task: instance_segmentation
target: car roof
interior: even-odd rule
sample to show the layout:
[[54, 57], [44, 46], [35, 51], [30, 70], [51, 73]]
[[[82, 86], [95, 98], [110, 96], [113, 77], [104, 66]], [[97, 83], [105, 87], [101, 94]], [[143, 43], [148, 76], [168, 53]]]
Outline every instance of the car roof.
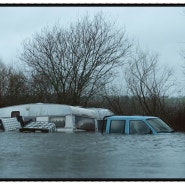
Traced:
[[130, 119], [135, 120], [133, 119], [141, 120], [154, 118], [158, 118], [157, 117], [151, 116], [145, 116], [137, 115], [129, 116], [123, 115], [125, 116], [116, 115], [114, 115], [107, 118], [116, 119]]

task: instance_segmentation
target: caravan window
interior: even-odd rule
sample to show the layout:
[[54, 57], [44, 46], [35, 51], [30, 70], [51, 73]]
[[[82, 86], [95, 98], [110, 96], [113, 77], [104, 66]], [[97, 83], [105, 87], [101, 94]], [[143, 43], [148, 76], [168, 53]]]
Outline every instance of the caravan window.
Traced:
[[77, 129], [80, 129], [88, 131], [95, 131], [95, 119], [86, 117], [79, 116], [75, 116], [75, 124]]
[[56, 128], [64, 128], [65, 126], [65, 116], [54, 116], [56, 117], [51, 117], [49, 118], [49, 122], [54, 123], [56, 126]]
[[11, 114], [11, 118], [15, 117], [20, 116], [20, 111], [12, 111]]

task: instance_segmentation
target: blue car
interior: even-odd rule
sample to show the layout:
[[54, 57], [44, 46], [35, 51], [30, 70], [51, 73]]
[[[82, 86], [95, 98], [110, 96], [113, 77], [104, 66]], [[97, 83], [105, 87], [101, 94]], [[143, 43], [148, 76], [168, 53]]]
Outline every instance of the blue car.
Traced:
[[[104, 123], [105, 131], [107, 134], [113, 133], [130, 134], [149, 134], [168, 133], [173, 132], [173, 129], [169, 126], [163, 121], [159, 118], [158, 117], [146, 116], [109, 116], [104, 119]], [[103, 133], [103, 129], [102, 127], [102, 131]]]

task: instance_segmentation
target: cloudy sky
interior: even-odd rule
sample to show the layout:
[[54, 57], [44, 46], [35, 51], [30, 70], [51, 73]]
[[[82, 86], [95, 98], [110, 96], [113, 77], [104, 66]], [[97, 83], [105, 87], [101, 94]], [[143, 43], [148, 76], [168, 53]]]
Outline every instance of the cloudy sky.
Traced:
[[115, 20], [120, 29], [125, 28], [129, 38], [139, 42], [143, 49], [147, 49], [153, 52], [159, 53], [159, 60], [162, 65], [167, 65], [173, 67], [179, 88], [182, 90], [185, 77], [183, 77], [181, 65], [183, 64], [183, 60], [180, 54], [181, 50], [185, 48], [185, 7], [182, 6], [176, 7], [163, 6], [159, 7], [144, 7], [140, 6], [132, 7], [128, 7], [121, 6], [117, 7], [113, 6], [107, 7], [100, 6], [82, 7], [79, 6], [73, 7], [68, 6], [64, 7], [60, 6], [40, 7], [42, 6], [32, 7], [4, 7], [0, 6], [0, 57], [4, 63], [11, 64], [15, 63], [17, 61], [17, 57], [21, 51], [21, 44], [25, 38], [32, 38], [33, 34], [38, 32], [46, 26], [52, 26], [58, 22], [67, 27], [71, 22], [75, 22], [76, 20], [84, 15], [94, 16], [96, 14], [101, 11], [107, 19]]

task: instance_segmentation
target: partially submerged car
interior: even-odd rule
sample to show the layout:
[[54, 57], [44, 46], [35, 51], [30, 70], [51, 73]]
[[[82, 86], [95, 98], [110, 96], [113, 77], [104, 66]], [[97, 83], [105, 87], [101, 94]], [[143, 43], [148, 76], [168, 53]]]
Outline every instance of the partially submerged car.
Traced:
[[107, 134], [113, 133], [128, 134], [149, 134], [168, 133], [173, 132], [173, 129], [169, 126], [163, 121], [160, 118], [151, 116], [108, 116], [104, 118], [104, 124], [102, 128], [102, 134], [104, 129]]

